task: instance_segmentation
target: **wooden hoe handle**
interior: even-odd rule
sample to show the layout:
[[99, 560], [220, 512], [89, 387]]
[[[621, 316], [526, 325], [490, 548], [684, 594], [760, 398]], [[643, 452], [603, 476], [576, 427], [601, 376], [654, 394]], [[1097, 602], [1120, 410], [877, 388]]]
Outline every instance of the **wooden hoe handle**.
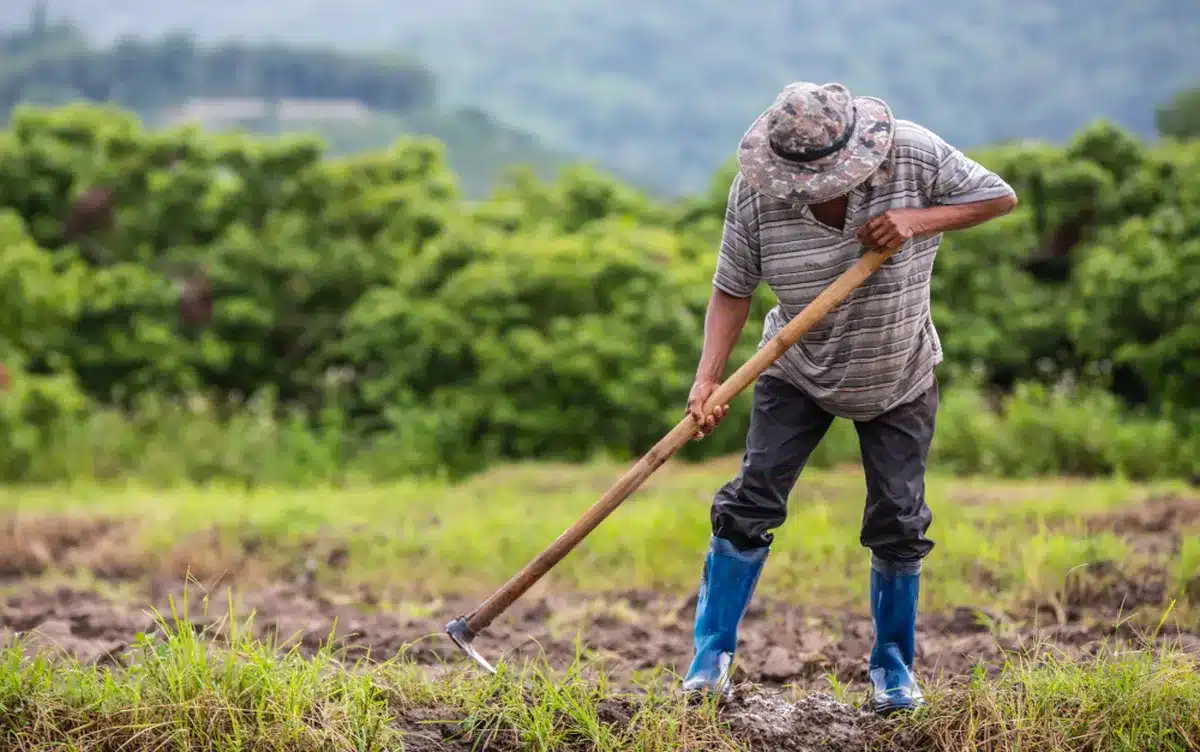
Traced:
[[[477, 635], [571, 551], [650, 476], [693, 437], [698, 429], [695, 419], [689, 414], [640, 459], [571, 526], [469, 615], [465, 620], [465, 633], [458, 636], [468, 640]], [[884, 250], [870, 250], [863, 254], [851, 268], [844, 272], [713, 392], [703, 408], [705, 413], [711, 413], [716, 407], [727, 404], [779, 358], [809, 330], [882, 266], [892, 252]]]

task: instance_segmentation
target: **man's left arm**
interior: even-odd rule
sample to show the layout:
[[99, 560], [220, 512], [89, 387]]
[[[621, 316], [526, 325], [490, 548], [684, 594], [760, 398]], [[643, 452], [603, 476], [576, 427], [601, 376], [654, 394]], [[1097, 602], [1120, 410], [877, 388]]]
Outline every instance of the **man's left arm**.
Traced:
[[913, 237], [969, 228], [1010, 212], [1017, 204], [1016, 192], [1003, 179], [931, 132], [925, 131], [930, 143], [918, 146], [928, 165], [921, 182], [927, 205], [921, 208], [891, 210], [869, 220], [858, 232], [859, 240], [869, 246], [894, 250]]

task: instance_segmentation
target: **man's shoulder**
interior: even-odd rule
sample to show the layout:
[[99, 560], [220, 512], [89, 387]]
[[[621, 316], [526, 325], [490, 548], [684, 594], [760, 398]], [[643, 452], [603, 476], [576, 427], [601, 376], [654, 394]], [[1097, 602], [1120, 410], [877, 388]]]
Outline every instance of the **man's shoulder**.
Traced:
[[932, 129], [913, 121], [902, 119], [897, 119], [895, 124], [894, 143], [899, 146], [931, 149], [945, 141]]
[[894, 133], [893, 150], [896, 155], [912, 161], [936, 167], [940, 163], [948, 148], [947, 142], [931, 129], [913, 121], [897, 119]]

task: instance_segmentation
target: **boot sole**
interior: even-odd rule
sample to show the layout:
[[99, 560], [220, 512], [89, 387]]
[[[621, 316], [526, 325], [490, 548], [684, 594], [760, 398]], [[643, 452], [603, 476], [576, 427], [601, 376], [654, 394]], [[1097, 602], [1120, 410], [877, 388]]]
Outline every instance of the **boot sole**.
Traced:
[[924, 700], [916, 700], [902, 703], [875, 703], [873, 708], [875, 713], [883, 717], [892, 716], [892, 715], [909, 713], [924, 705]]

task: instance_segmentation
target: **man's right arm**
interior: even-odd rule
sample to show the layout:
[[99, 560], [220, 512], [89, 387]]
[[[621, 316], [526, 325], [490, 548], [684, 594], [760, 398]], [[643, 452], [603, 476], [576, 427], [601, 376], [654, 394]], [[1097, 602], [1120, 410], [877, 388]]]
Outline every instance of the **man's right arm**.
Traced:
[[730, 355], [747, 321], [752, 299], [748, 297], [735, 297], [714, 286], [706, 313], [703, 350], [695, 377], [696, 381], [721, 382]]
[[753, 208], [753, 200], [739, 172], [734, 179], [730, 189], [725, 215], [724, 229], [713, 284], [713, 290], [706, 313], [703, 349], [688, 403], [688, 410], [700, 427], [696, 439], [702, 438], [717, 425], [727, 412], [728, 405], [717, 406], [713, 413], [705, 414], [703, 405], [720, 384], [730, 355], [746, 323], [751, 305], [751, 298], [761, 279], [758, 223]]

